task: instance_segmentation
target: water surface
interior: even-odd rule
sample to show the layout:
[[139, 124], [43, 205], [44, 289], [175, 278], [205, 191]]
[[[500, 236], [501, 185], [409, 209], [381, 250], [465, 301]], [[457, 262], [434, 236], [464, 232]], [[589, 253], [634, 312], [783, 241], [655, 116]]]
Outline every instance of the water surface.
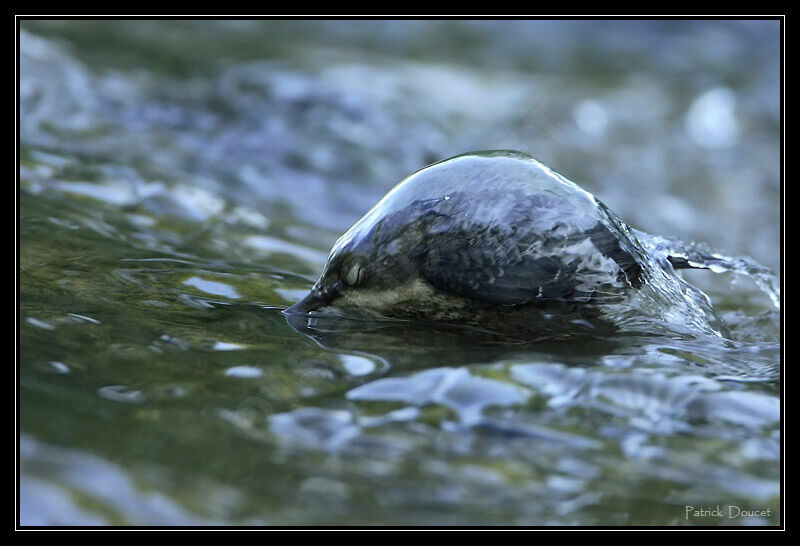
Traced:
[[[777, 524], [780, 516], [780, 314], [773, 300], [779, 280], [750, 263], [780, 269], [779, 48], [777, 22], [191, 22], [27, 22], [22, 23], [20, 50], [19, 312], [20, 316], [20, 515], [22, 524], [490, 525]], [[425, 165], [467, 150], [514, 148], [529, 153], [597, 195], [632, 227], [671, 238], [652, 245], [700, 242], [683, 248], [735, 257], [684, 276], [707, 293], [725, 324], [723, 335], [694, 331], [629, 335], [594, 343], [507, 344], [454, 329], [418, 327], [378, 328], [288, 324], [280, 311], [300, 298], [317, 278], [333, 241], [400, 179]], [[769, 510], [769, 516], [687, 518], [685, 506]]]

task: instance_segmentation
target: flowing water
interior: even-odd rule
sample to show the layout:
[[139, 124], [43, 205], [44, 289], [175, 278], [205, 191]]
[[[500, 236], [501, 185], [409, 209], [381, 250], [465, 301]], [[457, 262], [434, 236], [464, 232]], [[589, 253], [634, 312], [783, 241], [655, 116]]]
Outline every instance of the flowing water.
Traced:
[[[19, 330], [20, 519], [22, 524], [489, 525], [776, 525], [780, 520], [781, 401], [780, 270], [779, 37], [778, 22], [495, 22], [25, 21], [20, 34]], [[503, 343], [479, 330], [337, 320], [291, 320], [280, 312], [305, 294], [319, 274], [334, 241], [400, 179], [428, 163], [471, 150], [500, 148], [524, 150], [597, 195], [635, 230], [641, 244], [655, 256], [667, 252], [702, 268], [681, 273], [694, 287], [673, 294], [694, 312], [713, 307], [717, 327], [701, 327], [679, 315], [662, 317], [669, 326], [576, 342]], [[722, 516], [693, 512], [721, 507]]]

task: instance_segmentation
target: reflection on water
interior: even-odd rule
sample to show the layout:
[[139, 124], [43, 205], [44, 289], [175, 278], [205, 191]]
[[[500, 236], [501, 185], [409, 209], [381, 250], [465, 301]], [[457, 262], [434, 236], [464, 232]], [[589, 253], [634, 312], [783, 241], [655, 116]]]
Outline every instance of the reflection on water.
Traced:
[[[779, 268], [778, 26], [773, 22], [297, 22], [29, 22], [22, 24], [20, 55], [20, 512], [22, 524], [688, 524], [777, 524], [780, 496], [780, 280], [742, 256]], [[499, 148], [527, 150], [600, 197], [630, 225], [668, 238], [644, 238], [652, 250], [667, 248], [709, 268], [684, 275], [709, 295], [725, 326], [722, 337], [688, 328], [539, 343], [510, 342], [479, 330], [401, 322], [391, 323], [283, 316], [280, 311], [300, 298], [320, 272], [332, 242], [396, 182], [425, 164], [469, 150]], [[686, 518], [685, 505], [770, 510], [769, 517]]]

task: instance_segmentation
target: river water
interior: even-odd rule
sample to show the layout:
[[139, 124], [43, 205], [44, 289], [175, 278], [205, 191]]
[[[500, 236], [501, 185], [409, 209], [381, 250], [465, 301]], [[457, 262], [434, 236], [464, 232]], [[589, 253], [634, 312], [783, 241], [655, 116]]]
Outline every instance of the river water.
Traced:
[[[20, 520], [22, 524], [459, 525], [776, 525], [780, 519], [781, 369], [779, 278], [769, 272], [781, 270], [779, 22], [443, 21], [192, 21], [23, 21], [20, 36], [19, 330]], [[530, 154], [598, 196], [633, 228], [662, 236], [645, 239], [652, 248], [668, 246], [717, 258], [705, 269], [682, 274], [709, 296], [724, 326], [719, 333], [688, 329], [580, 343], [503, 344], [448, 328], [296, 328], [280, 312], [309, 291], [334, 241], [400, 179], [425, 165], [466, 151], [513, 148]]]

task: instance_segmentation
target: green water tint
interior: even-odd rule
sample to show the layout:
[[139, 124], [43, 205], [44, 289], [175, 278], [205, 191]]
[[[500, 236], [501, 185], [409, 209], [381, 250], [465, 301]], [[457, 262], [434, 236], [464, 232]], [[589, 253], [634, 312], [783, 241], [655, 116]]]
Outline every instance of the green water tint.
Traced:
[[[705, 335], [697, 339], [623, 338], [582, 344], [509, 345], [464, 332], [395, 325], [366, 331], [353, 325], [296, 333], [279, 312], [311, 282], [264, 265], [228, 262], [206, 248], [207, 260], [186, 255], [193, 225], [173, 221], [146, 228], [153, 238], [111, 237], [133, 212], [91, 201], [74, 201], [57, 192], [27, 193], [21, 194], [21, 424], [23, 432], [23, 484], [30, 483], [28, 513], [66, 521], [48, 512], [47, 501], [67, 497], [79, 522], [134, 523], [222, 522], [291, 524], [346, 523], [681, 523], [680, 505], [726, 499], [737, 506], [778, 508], [772, 457], [777, 456], [777, 400], [774, 395], [778, 346], [753, 348]], [[120, 496], [91, 483], [130, 481]], [[170, 243], [171, 252], [147, 250], [136, 242]], [[295, 270], [310, 267], [296, 260]]]
[[[333, 321], [289, 323], [280, 311], [306, 293], [321, 270], [332, 242], [398, 179], [434, 159], [481, 147], [467, 133], [497, 127], [516, 135], [512, 117], [470, 117], [452, 134], [437, 132], [455, 119], [436, 115], [447, 103], [423, 102], [424, 112], [408, 108], [402, 90], [420, 80], [412, 78], [395, 88], [390, 70], [380, 84], [397, 108], [381, 108], [351, 90], [336, 94], [334, 84], [359, 80], [360, 71], [248, 65], [231, 44], [229, 64], [208, 66], [180, 47], [180, 33], [197, 39], [192, 26], [177, 25], [171, 35], [158, 26], [89, 27], [36, 23], [24, 38], [20, 207], [20, 507], [22, 523], [35, 524], [563, 524], [777, 524], [779, 516], [780, 404], [779, 312], [751, 280], [767, 272], [736, 266], [744, 275], [695, 270], [686, 276], [707, 293], [726, 326], [725, 336], [692, 331], [648, 331], [566, 343], [510, 343], [479, 331], [412, 323]], [[771, 511], [769, 516], [730, 520], [710, 517], [685, 518], [685, 505]], [[204, 28], [202, 42], [220, 47], [234, 34], [238, 44], [264, 33], [258, 28]], [[701, 239], [726, 249], [725, 233], [694, 215]], [[612, 206], [630, 224], [651, 230], [645, 216], [632, 217]], [[101, 52], [96, 47], [116, 31], [121, 39]], [[614, 186], [592, 191], [610, 204]], [[766, 235], [752, 249], [776, 248]], [[609, 134], [608, 153], [625, 148]], [[619, 184], [637, 206], [635, 186]], [[76, 45], [74, 50], [57, 46], [56, 37]], [[768, 212], [771, 205], [752, 199], [752, 206]], [[440, 68], [438, 76], [463, 77]], [[685, 167], [698, 170], [691, 153]], [[325, 123], [313, 125], [312, 109]], [[766, 124], [753, 134], [772, 134]]]

